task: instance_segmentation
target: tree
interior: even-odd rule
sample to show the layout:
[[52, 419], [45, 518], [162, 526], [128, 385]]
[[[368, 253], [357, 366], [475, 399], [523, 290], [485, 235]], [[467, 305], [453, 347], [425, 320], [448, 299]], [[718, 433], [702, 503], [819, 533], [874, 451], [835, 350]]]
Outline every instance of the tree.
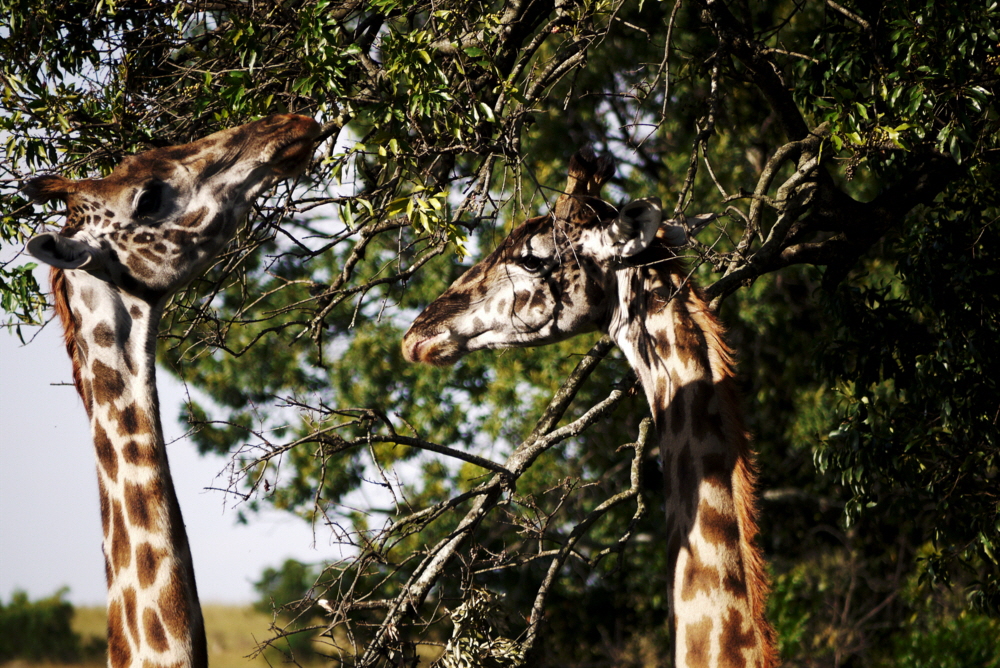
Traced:
[[[998, 8], [971, 3], [764, 3], [511, 0], [505, 3], [401, 0], [259, 3], [68, 2], [50, 7], [5, 0], [4, 57], [4, 242], [16, 243], [45, 220], [14, 192], [24, 175], [55, 167], [72, 175], [101, 173], [130, 151], [179, 142], [280, 109], [316, 115], [329, 138], [308, 180], [263, 205], [239, 243], [204, 280], [210, 283], [175, 300], [160, 352], [162, 363], [213, 400], [186, 406], [200, 448], [234, 453], [241, 476], [232, 484], [251, 504], [273, 503], [331, 528], [347, 548], [313, 587], [336, 611], [323, 619], [343, 659], [398, 661], [419, 640], [496, 652], [496, 661], [535, 651], [536, 662], [566, 665], [585, 660], [638, 663], [653, 650], [664, 612], [657, 575], [656, 461], [646, 456], [627, 366], [605, 342], [579, 340], [543, 350], [474, 356], [452, 371], [405, 366], [397, 345], [402, 327], [463, 270], [463, 258], [491, 250], [509, 224], [546, 209], [571, 151], [586, 143], [619, 159], [612, 198], [660, 196], [678, 212], [726, 214], [692, 251], [699, 279], [729, 324], [741, 360], [764, 492], [764, 542], [776, 570], [773, 610], [788, 660], [877, 663], [910, 614], [934, 615], [915, 579], [956, 584], [976, 610], [997, 613], [998, 585], [997, 296], [990, 283], [997, 267], [997, 47]], [[38, 290], [23, 269], [0, 268], [5, 309], [21, 324], [40, 318]], [[352, 492], [382, 489], [379, 509], [350, 510]], [[501, 609], [521, 613], [506, 623], [460, 621], [489, 617]], [[468, 539], [447, 543], [466, 518]]]
[[103, 655], [106, 649], [106, 643], [93, 637], [83, 640], [72, 628], [71, 624], [74, 613], [73, 605], [62, 599], [67, 590], [63, 589], [46, 598], [31, 601], [24, 591], [14, 591], [8, 604], [0, 600], [0, 658], [5, 662], [20, 660], [30, 661], [77, 662], [94, 659]]

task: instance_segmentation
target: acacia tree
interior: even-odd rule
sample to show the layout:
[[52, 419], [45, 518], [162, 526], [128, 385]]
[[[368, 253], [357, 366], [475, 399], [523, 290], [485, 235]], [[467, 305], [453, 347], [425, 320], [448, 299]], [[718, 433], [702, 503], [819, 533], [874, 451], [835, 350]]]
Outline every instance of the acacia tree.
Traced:
[[[195, 290], [174, 299], [159, 359], [200, 393], [183, 411], [200, 448], [233, 454], [233, 493], [303, 515], [340, 545], [297, 610], [308, 631], [325, 633], [327, 653], [360, 665], [405, 663], [419, 642], [445, 644], [447, 660], [570, 664], [599, 657], [616, 665], [654, 656], [663, 616], [655, 462], [646, 451], [642, 415], [626, 365], [606, 340], [576, 340], [543, 350], [473, 356], [451, 370], [410, 367], [403, 362], [398, 339], [411, 317], [463, 271], [464, 259], [490, 250], [508, 226], [554, 201], [568, 154], [586, 143], [618, 157], [612, 198], [659, 196], [679, 213], [718, 212], [721, 223], [690, 250], [697, 276], [729, 324], [741, 356], [764, 493], [764, 543], [775, 564], [773, 613], [786, 659], [877, 662], [889, 647], [907, 649], [900, 621], [919, 612], [911, 575], [959, 584], [980, 611], [998, 608], [997, 292], [986, 286], [997, 267], [997, 83], [999, 10], [974, 4], [725, 2], [318, 0], [277, 3], [66, 2], [49, 6], [3, 1], [3, 242], [17, 244], [49, 217], [16, 194], [23, 177], [51, 168], [73, 176], [101, 174], [130, 152], [177, 143], [278, 110], [310, 114], [324, 122], [326, 142], [308, 177], [259, 208], [241, 239]], [[19, 323], [37, 322], [43, 298], [23, 265], [0, 266], [4, 309]], [[381, 489], [377, 508], [356, 509], [357, 491]]]

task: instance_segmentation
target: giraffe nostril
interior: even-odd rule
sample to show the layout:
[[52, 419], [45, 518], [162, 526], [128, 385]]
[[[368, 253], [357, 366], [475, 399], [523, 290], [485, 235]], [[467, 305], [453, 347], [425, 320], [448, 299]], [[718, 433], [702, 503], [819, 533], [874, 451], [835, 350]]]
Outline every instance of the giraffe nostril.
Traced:
[[403, 354], [406, 361], [411, 363], [419, 361], [419, 354], [420, 348], [423, 343], [423, 340], [415, 340], [408, 337], [404, 339], [403, 346]]

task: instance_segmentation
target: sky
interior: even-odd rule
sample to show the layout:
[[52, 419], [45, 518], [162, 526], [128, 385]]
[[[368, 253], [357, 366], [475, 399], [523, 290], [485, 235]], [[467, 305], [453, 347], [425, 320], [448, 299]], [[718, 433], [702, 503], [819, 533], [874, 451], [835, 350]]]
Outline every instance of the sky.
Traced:
[[[24, 590], [33, 599], [51, 595], [64, 586], [70, 589], [64, 598], [78, 606], [104, 604], [106, 598], [94, 453], [85, 409], [71, 382], [70, 364], [61, 341], [60, 326], [53, 322], [25, 347], [14, 334], [0, 328], [0, 600], [8, 602], [14, 590]], [[267, 566], [278, 567], [289, 557], [312, 563], [341, 557], [320, 526], [314, 538], [311, 526], [296, 517], [275, 511], [252, 516], [248, 525], [239, 525], [232, 499], [207, 488], [226, 486], [225, 457], [199, 457], [194, 444], [182, 437], [185, 429], [175, 418], [185, 395], [184, 387], [161, 368], [157, 374], [164, 433], [175, 486], [191, 544], [199, 593], [202, 603], [245, 604], [257, 599], [252, 584]], [[35, 270], [40, 285], [47, 285], [47, 270]]]

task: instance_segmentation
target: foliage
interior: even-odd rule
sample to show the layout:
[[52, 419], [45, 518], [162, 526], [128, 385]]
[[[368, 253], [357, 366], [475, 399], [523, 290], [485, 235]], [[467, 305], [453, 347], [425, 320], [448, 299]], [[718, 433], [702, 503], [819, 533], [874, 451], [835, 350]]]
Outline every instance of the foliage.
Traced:
[[976, 584], [971, 596], [978, 609], [1000, 611], [1000, 593], [995, 566], [1000, 533], [1000, 443], [996, 426], [1000, 359], [994, 351], [1000, 328], [997, 316], [1000, 299], [994, 290], [982, 288], [995, 277], [1000, 236], [994, 222], [1000, 214], [1000, 202], [989, 189], [957, 188], [944, 192], [937, 215], [921, 215], [903, 233], [898, 247], [906, 252], [889, 254], [893, 264], [880, 271], [878, 267], [839, 289], [831, 301], [831, 310], [840, 326], [822, 362], [844, 400], [841, 424], [817, 455], [821, 467], [839, 471], [842, 482], [854, 495], [847, 507], [848, 523], [874, 507], [929, 528], [937, 550], [926, 557], [928, 575], [948, 583], [951, 564], [960, 564]]
[[8, 604], [0, 601], [0, 662], [17, 660], [67, 662], [76, 662], [94, 658], [103, 654], [105, 650], [104, 642], [91, 637], [86, 643], [71, 628], [74, 609], [71, 603], [63, 600], [66, 590], [61, 590], [47, 598], [31, 601], [24, 591], [14, 591]]
[[[1000, 11], [996, 3], [739, 2], [311, 0], [289, 3], [68, 2], [40, 9], [24, 0], [0, 0], [3, 25], [3, 242], [16, 245], [55, 212], [36, 210], [15, 192], [23, 176], [52, 168], [72, 176], [103, 174], [127, 153], [182, 141], [277, 110], [310, 114], [323, 121], [328, 139], [308, 176], [264, 202], [232, 251], [168, 309], [159, 360], [199, 392], [184, 410], [199, 448], [235, 456], [233, 487], [254, 506], [269, 502], [329, 529], [339, 548], [319, 574], [293, 563], [266, 575], [260, 585], [278, 603], [325, 598], [333, 610], [320, 618], [342, 660], [373, 664], [412, 655], [420, 639], [445, 645], [456, 629], [452, 618], [480, 591], [512, 621], [501, 636], [534, 652], [536, 665], [646, 665], [666, 662], [665, 609], [657, 465], [638, 433], [647, 410], [621, 357], [595, 335], [538, 350], [474, 355], [450, 370], [405, 365], [398, 340], [412, 317], [519, 221], [552, 203], [571, 150], [585, 143], [616, 154], [620, 167], [608, 190], [614, 200], [657, 195], [678, 211], [726, 214], [692, 252], [697, 278], [720, 309], [738, 352], [762, 488], [762, 542], [775, 570], [774, 613], [786, 661], [887, 665], [886, 650], [919, 662], [914, 627], [936, 638], [977, 630], [980, 618], [904, 602], [904, 586], [930, 593], [949, 583], [978, 610], [996, 614], [1000, 589], [997, 482], [997, 252], [998, 62]], [[0, 265], [0, 293], [11, 323], [38, 321], [41, 300], [26, 268]]]
[[453, 627], [452, 636], [446, 644], [443, 653], [435, 665], [441, 668], [499, 668], [522, 665], [525, 658], [523, 650], [518, 643], [500, 635], [505, 629], [503, 608], [497, 604], [497, 596], [487, 591], [473, 591], [462, 604], [449, 613]]
[[[779, 631], [785, 665], [842, 665], [851, 656], [868, 656], [867, 666], [996, 666], [1000, 660], [1000, 652], [995, 641], [1000, 625], [1000, 620], [964, 610], [965, 605], [957, 591], [941, 589], [929, 594], [920, 585], [916, 575], [900, 579], [903, 573], [897, 569], [890, 581], [881, 581], [863, 557], [851, 548], [855, 536], [842, 535], [848, 546], [832, 549], [815, 559], [802, 561], [776, 577], [770, 604], [770, 616]], [[889, 633], [870, 610], [895, 608], [898, 616], [906, 621], [904, 628]]]
[[1000, 626], [995, 619], [971, 614], [964, 614], [955, 618], [947, 619], [931, 628], [917, 628], [895, 637], [890, 657], [882, 665], [905, 668], [960, 668], [968, 666], [980, 666], [984, 668], [995, 668], [1000, 665], [1000, 653], [997, 649], [995, 639], [1000, 631]]

